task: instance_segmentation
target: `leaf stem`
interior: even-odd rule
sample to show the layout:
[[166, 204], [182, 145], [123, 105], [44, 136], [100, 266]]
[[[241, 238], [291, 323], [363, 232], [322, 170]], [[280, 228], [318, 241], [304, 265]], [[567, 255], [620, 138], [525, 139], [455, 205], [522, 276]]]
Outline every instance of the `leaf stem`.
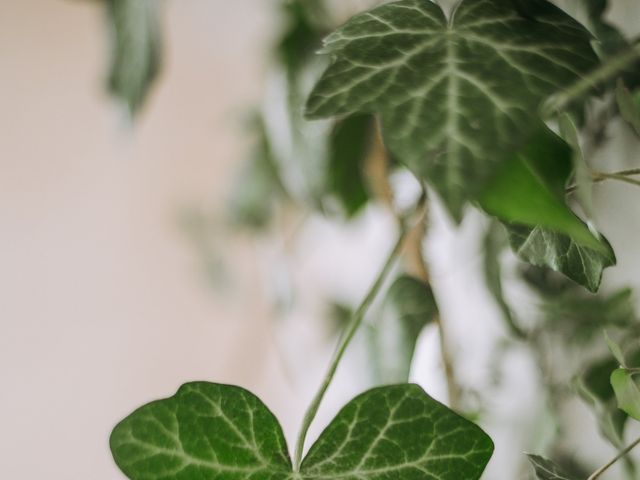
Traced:
[[[593, 183], [600, 183], [609, 180], [615, 180], [635, 185], [640, 187], [640, 179], [628, 178], [633, 176], [640, 175], [640, 169], [630, 169], [614, 172], [592, 172]], [[571, 185], [566, 189], [566, 193], [572, 193], [577, 189], [577, 185]]]
[[640, 444], [640, 438], [639, 438], [631, 444], [625, 448], [615, 457], [605, 465], [597, 470], [590, 476], [589, 476], [587, 480], [596, 480], [606, 471], [618, 461], [624, 457], [632, 450], [638, 445]]
[[[300, 468], [306, 436], [311, 425], [318, 411], [322, 400], [334, 376], [347, 348], [363, 320], [365, 315], [381, 288], [392, 267], [402, 251], [406, 238], [411, 229], [407, 223], [415, 211], [400, 220], [400, 232], [396, 242], [381, 270], [364, 299], [353, 315], [337, 347], [321, 385], [305, 414], [297, 440], [294, 458], [294, 471], [298, 472]], [[424, 202], [424, 195], [418, 203], [417, 211]]]

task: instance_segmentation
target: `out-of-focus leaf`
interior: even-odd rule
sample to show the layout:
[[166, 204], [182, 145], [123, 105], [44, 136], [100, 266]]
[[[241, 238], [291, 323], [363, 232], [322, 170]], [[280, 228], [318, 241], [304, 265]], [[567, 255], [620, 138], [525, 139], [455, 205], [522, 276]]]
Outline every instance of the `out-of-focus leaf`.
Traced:
[[612, 340], [605, 330], [604, 337], [605, 335], [605, 340], [610, 351], [614, 357], [618, 362], [619, 366], [625, 367], [626, 369], [626, 364], [624, 355], [618, 343]]
[[497, 168], [510, 161], [508, 153], [521, 146], [538, 126], [538, 106], [547, 96], [578, 79], [597, 65], [597, 58], [590, 45], [591, 35], [570, 16], [547, 1], [527, 1], [527, 8], [539, 21], [523, 18], [513, 7], [513, 3], [505, 0], [463, 0], [458, 6], [451, 22], [436, 3], [423, 0], [400, 0], [387, 3], [354, 17], [326, 38], [324, 52], [332, 55], [332, 62], [310, 95], [307, 112], [310, 117], [317, 118], [355, 113], [380, 113], [385, 143], [398, 158], [439, 192], [455, 219], [460, 219], [465, 203], [482, 191]]
[[408, 381], [411, 363], [419, 334], [426, 325], [433, 321], [437, 312], [437, 305], [431, 289], [423, 282], [410, 276], [404, 275], [395, 280], [386, 296], [379, 312], [372, 320], [367, 330], [374, 381], [378, 384], [388, 384]]
[[564, 139], [571, 147], [573, 151], [572, 157], [576, 192], [576, 195], [585, 213], [589, 218], [593, 218], [594, 207], [593, 204], [593, 182], [591, 177], [589, 168], [586, 162], [580, 143], [578, 130], [574, 121], [568, 113], [563, 113], [559, 119], [559, 125], [561, 134]]
[[609, 248], [598, 240], [584, 223], [569, 209], [564, 200], [566, 184], [572, 170], [571, 150], [565, 142], [547, 128], [543, 126], [538, 132], [512, 160], [499, 169], [478, 198], [479, 205], [488, 213], [508, 223], [550, 230], [559, 234], [570, 236], [572, 243], [604, 254]]
[[574, 477], [572, 477], [567, 474], [557, 465], [553, 462], [537, 455], [527, 455], [535, 471], [537, 480], [578, 480]]
[[159, 18], [164, 2], [156, 0], [107, 0], [107, 6], [112, 27], [112, 59], [108, 83], [111, 93], [126, 105], [131, 115], [135, 115], [142, 106], [149, 93], [150, 89], [160, 70], [161, 58], [161, 36]]
[[489, 226], [484, 237], [483, 245], [484, 247], [484, 272], [486, 284], [489, 291], [497, 304], [510, 331], [516, 337], [522, 339], [526, 337], [526, 333], [518, 326], [514, 313], [504, 297], [501, 274], [501, 268], [499, 256], [507, 244], [504, 228], [497, 221], [492, 221]]
[[640, 421], [640, 390], [633, 378], [633, 374], [626, 369], [620, 368], [614, 371], [611, 375], [611, 384], [615, 393], [619, 408], [625, 412], [631, 417]]
[[625, 424], [628, 416], [618, 408], [614, 391], [610, 382], [611, 373], [619, 366], [614, 359], [609, 358], [593, 363], [576, 380], [577, 393], [592, 407], [596, 416], [601, 434], [611, 442], [615, 447], [620, 448], [623, 444], [623, 436]]
[[254, 150], [245, 167], [241, 172], [232, 191], [229, 206], [231, 218], [236, 223], [258, 229], [263, 228], [268, 225], [271, 219], [276, 202], [282, 199], [286, 199], [288, 195], [280, 177], [279, 168], [274, 158], [270, 142], [262, 118], [258, 114], [252, 122], [251, 127], [257, 136]]
[[323, 0], [283, 0], [281, 6], [283, 14], [283, 20], [286, 25], [283, 33], [276, 47], [277, 56], [290, 77], [294, 77], [309, 60], [321, 43], [323, 37], [327, 33], [321, 25], [326, 16]]
[[373, 117], [367, 115], [355, 115], [339, 121], [335, 125], [331, 134], [329, 148], [328, 170], [327, 174], [330, 192], [338, 198], [346, 214], [350, 217], [357, 213], [367, 202], [369, 198], [369, 194], [364, 173], [365, 161], [370, 150], [374, 129]]
[[619, 78], [616, 89], [616, 98], [620, 114], [623, 118], [635, 131], [640, 136], [640, 91], [638, 91], [633, 94], [631, 92], [625, 85], [623, 81]]

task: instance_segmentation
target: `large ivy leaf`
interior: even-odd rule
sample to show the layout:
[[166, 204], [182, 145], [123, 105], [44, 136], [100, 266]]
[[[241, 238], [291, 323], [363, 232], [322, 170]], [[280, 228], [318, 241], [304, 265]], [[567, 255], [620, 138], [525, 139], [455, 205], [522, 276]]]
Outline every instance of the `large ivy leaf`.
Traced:
[[527, 1], [527, 10], [537, 21], [521, 16], [511, 0], [463, 0], [449, 22], [438, 5], [428, 0], [398, 0], [356, 16], [326, 39], [324, 51], [332, 55], [333, 61], [316, 86], [308, 101], [307, 115], [316, 118], [361, 112], [381, 114], [385, 141], [392, 153], [419, 175], [427, 179], [444, 199], [454, 217], [459, 218], [465, 202], [479, 192], [510, 150], [521, 145], [537, 124], [537, 107], [550, 94], [575, 81], [598, 63], [590, 44], [591, 35], [568, 15], [544, 0]]
[[159, 21], [159, 14], [163, 3], [156, 0], [108, 0], [107, 4], [110, 18], [113, 28], [112, 63], [108, 83], [110, 92], [127, 106], [132, 115], [136, 113], [144, 103], [150, 88], [159, 73], [161, 60], [161, 39]]
[[312, 447], [302, 464], [300, 472], [293, 472], [282, 431], [276, 419], [258, 398], [249, 392], [238, 387], [199, 382], [183, 385], [175, 396], [148, 404], [137, 410], [116, 426], [111, 437], [111, 447], [116, 463], [131, 480], [202, 480], [225, 479], [284, 480], [379, 479], [388, 478], [450, 480], [478, 480], [493, 451], [493, 443], [482, 430], [429, 397], [417, 385], [400, 385], [375, 389], [358, 396], [343, 408]]
[[418, 338], [424, 327], [433, 321], [438, 309], [432, 290], [426, 283], [418, 279], [407, 275], [403, 275], [396, 279], [389, 289], [379, 312], [372, 320], [367, 331], [368, 335], [371, 366], [377, 384], [389, 384], [407, 382], [409, 378], [410, 368]]
[[574, 478], [569, 476], [557, 465], [553, 462], [537, 455], [527, 455], [535, 471], [538, 480], [577, 480]]

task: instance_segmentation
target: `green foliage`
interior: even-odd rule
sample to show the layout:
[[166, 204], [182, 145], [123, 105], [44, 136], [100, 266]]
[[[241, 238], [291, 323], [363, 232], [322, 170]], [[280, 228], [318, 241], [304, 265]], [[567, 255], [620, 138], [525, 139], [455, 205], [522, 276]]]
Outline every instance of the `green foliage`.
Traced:
[[375, 382], [379, 384], [390, 384], [408, 381], [411, 364], [418, 338], [424, 327], [433, 321], [438, 311], [436, 302], [431, 288], [422, 281], [406, 274], [396, 279], [388, 291], [380, 310], [370, 323], [367, 332], [371, 366]]
[[619, 80], [617, 84], [616, 93], [616, 99], [620, 113], [623, 118], [634, 130], [640, 136], [640, 90], [633, 93], [625, 86], [622, 80]]
[[560, 467], [551, 461], [536, 455], [528, 455], [530, 461], [534, 468], [537, 480], [577, 480], [576, 478], [568, 476]]
[[381, 114], [385, 142], [393, 154], [434, 187], [444, 199], [454, 217], [459, 219], [465, 202], [483, 190], [496, 168], [510, 160], [509, 152], [521, 146], [537, 126], [537, 107], [547, 96], [579, 78], [598, 63], [591, 48], [589, 33], [569, 16], [546, 1], [531, 2], [527, 9], [539, 20], [534, 22], [520, 16], [511, 2], [504, 0], [487, 0], [463, 1], [456, 10], [452, 21], [448, 22], [439, 6], [425, 0], [401, 0], [386, 4], [353, 18], [326, 39], [324, 52], [331, 54], [333, 61], [310, 96], [307, 112], [310, 117], [316, 118], [360, 112]]
[[135, 115], [142, 106], [149, 92], [151, 86], [159, 73], [161, 60], [161, 38], [159, 26], [159, 16], [163, 3], [156, 0], [107, 0], [109, 16], [113, 27], [112, 63], [108, 82], [109, 88], [113, 95], [126, 105], [131, 115]]
[[477, 427], [429, 397], [418, 387], [410, 384], [378, 388], [358, 396], [343, 408], [311, 448], [298, 473], [293, 471], [285, 440], [277, 420], [258, 398], [249, 392], [238, 387], [198, 382], [183, 385], [173, 397], [153, 402], [138, 409], [116, 426], [111, 437], [111, 448], [117, 464], [131, 480], [157, 480], [169, 478], [184, 480], [211, 478], [240, 479], [248, 478], [280, 480], [328, 480], [336, 478], [382, 479], [401, 478], [409, 480], [428, 477], [439, 480], [478, 480], [493, 451], [493, 445], [488, 436]]
[[633, 378], [633, 373], [624, 368], [618, 368], [611, 375], [611, 384], [614, 390], [618, 403], [619, 408], [636, 420], [640, 420], [640, 389]]

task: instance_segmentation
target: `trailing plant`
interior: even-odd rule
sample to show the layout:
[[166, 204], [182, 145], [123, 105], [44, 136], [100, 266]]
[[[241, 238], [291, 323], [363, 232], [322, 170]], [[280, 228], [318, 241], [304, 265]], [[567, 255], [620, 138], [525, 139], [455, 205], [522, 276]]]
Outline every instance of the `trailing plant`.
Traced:
[[[637, 473], [629, 453], [640, 441], [624, 443], [625, 425], [640, 418], [640, 389], [635, 378], [640, 370], [637, 347], [632, 341], [620, 346], [613, 340], [637, 339], [639, 326], [630, 289], [599, 293], [604, 270], [617, 264], [613, 246], [596, 228], [594, 184], [611, 181], [640, 186], [640, 168], [603, 172], [592, 167], [593, 157], [608, 141], [610, 123], [620, 120], [640, 137], [640, 43], [621, 34], [606, 18], [606, 0], [580, 1], [584, 24], [548, 0], [461, 0], [449, 14], [436, 1], [418, 0], [371, 2], [371, 9], [343, 19], [339, 6], [319, 0], [283, 1], [284, 29], [273, 54], [274, 94], [252, 115], [251, 128], [258, 141], [230, 204], [234, 223], [266, 230], [279, 208], [293, 208], [351, 220], [370, 204], [383, 204], [397, 219], [397, 241], [361, 304], [348, 315], [335, 353], [304, 418], [291, 456], [277, 419], [259, 399], [241, 387], [202, 382], [184, 384], [174, 396], [142, 406], [117, 425], [110, 439], [116, 465], [132, 480], [191, 479], [401, 479], [479, 480], [495, 448], [490, 438], [471, 417], [448, 345], [448, 327], [438, 308], [421, 242], [428, 233], [429, 212], [441, 204], [456, 225], [472, 207], [490, 218], [483, 245], [486, 289], [495, 298], [509, 334], [506, 347], [524, 344], [539, 367], [553, 415], [560, 418], [562, 402], [579, 395], [593, 410], [602, 434], [620, 453], [587, 478], [596, 480], [621, 458], [630, 479]], [[138, 0], [111, 0], [107, 2], [114, 24], [114, 57], [110, 86], [133, 114], [142, 106], [159, 65], [158, 3]], [[359, 330], [367, 331], [375, 387], [347, 403], [308, 450], [307, 433], [351, 341]], [[449, 395], [447, 407], [418, 386], [407, 382], [419, 334], [432, 323], [438, 330]], [[583, 467], [565, 461], [559, 426], [557, 439], [547, 446], [552, 459], [529, 455], [536, 477], [541, 480], [586, 478]], [[520, 262], [516, 276], [538, 300], [539, 310], [529, 322], [503, 291], [505, 246]], [[390, 178], [397, 171], [410, 172], [420, 187], [412, 208], [400, 208]], [[567, 378], [546, 364], [554, 344], [578, 357]], [[585, 356], [583, 352], [609, 344], [611, 353], [598, 358]], [[399, 276], [393, 267], [401, 258], [404, 262]], [[270, 98], [284, 99], [275, 108]], [[372, 308], [385, 289], [385, 299]], [[321, 55], [314, 54], [324, 37]], [[605, 327], [613, 337], [599, 335]]]

